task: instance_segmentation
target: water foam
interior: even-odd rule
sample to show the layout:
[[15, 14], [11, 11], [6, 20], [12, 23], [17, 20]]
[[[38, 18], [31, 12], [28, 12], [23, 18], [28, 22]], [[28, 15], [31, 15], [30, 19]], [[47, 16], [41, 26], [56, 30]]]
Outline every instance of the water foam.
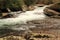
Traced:
[[0, 19], [0, 27], [6, 27], [9, 26], [7, 27], [11, 26], [12, 28], [13, 25], [20, 24], [26, 24], [27, 21], [37, 20], [44, 19], [46, 17], [43, 12], [43, 11], [46, 6], [42, 7], [36, 7], [36, 9], [32, 11], [27, 11], [23, 13], [19, 14], [19, 16], [15, 18], [10, 18], [4, 19]]

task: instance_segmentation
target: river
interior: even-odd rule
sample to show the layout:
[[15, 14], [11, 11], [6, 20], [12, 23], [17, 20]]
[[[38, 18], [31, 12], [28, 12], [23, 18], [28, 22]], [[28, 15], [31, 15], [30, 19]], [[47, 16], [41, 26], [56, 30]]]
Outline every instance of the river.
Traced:
[[[24, 25], [22, 24], [27, 24], [28, 21], [37, 20], [45, 19], [46, 17], [46, 15], [44, 15], [43, 11], [46, 6], [42, 7], [37, 7], [32, 11], [28, 11], [20, 13], [18, 17], [14, 18], [1, 19], [0, 20], [0, 28], [6, 28], [4, 27], [10, 28], [16, 30], [22, 30], [23, 28], [23, 31], [25, 26], [28, 30], [28, 28]], [[30, 25], [30, 27], [36, 27], [34, 25]], [[23, 25], [23, 26], [22, 27], [22, 25]], [[19, 26], [19, 27], [18, 28], [18, 26]]]

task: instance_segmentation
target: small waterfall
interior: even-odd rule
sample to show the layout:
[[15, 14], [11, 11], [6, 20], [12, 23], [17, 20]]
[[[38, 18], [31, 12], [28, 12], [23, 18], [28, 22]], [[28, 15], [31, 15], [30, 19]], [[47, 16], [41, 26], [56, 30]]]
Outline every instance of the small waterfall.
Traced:
[[[44, 6], [44, 7], [36, 7], [36, 9], [32, 11], [27, 11], [19, 14], [19, 16], [15, 18], [0, 19], [0, 28], [4, 28], [5, 27], [11, 28], [14, 29], [14, 26], [15, 28], [17, 30], [17, 29], [24, 29], [25, 26], [21, 28], [20, 26], [21, 24], [28, 24], [26, 23], [27, 21], [32, 21], [32, 20], [40, 20], [46, 18], [46, 16], [44, 15], [43, 10], [44, 10], [44, 8], [47, 6]], [[19, 27], [17, 27], [19, 25]], [[20, 28], [19, 27], [20, 27]]]

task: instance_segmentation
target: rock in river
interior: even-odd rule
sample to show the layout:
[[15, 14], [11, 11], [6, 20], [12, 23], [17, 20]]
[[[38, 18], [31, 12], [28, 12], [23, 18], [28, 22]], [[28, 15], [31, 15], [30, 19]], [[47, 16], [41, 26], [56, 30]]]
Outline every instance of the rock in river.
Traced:
[[50, 6], [45, 8], [44, 10], [44, 14], [45, 14], [50, 17], [56, 18], [60, 18], [60, 3], [56, 3], [51, 5]]

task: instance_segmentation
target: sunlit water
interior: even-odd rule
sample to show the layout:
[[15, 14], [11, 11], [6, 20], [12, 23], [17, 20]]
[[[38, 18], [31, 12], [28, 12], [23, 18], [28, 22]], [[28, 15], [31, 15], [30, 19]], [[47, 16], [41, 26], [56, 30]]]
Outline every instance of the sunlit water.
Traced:
[[[43, 11], [46, 6], [42, 7], [35, 7], [37, 8], [32, 11], [27, 11], [20, 14], [19, 15], [18, 17], [14, 18], [1, 19], [0, 20], [0, 28], [7, 27], [14, 29], [21, 30], [19, 29], [24, 29], [24, 27], [26, 27], [25, 25], [20, 27], [20, 25], [19, 28], [16, 28], [17, 26], [22, 24], [28, 24], [25, 22], [35, 20], [40, 20], [46, 18], [46, 17], [43, 12]], [[30, 25], [32, 26], [30, 27], [36, 27], [34, 26]], [[27, 28], [27, 29], [28, 29], [29, 28]]]

